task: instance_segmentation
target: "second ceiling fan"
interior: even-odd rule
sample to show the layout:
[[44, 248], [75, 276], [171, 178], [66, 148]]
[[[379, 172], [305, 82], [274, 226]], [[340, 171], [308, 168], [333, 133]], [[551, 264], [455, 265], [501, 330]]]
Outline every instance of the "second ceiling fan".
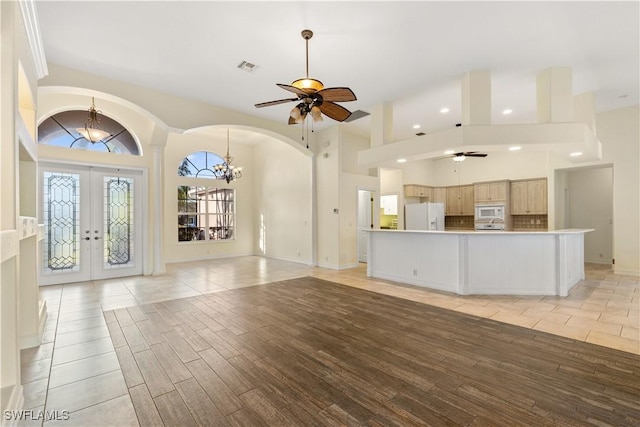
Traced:
[[308, 41], [314, 35], [311, 30], [306, 29], [301, 32], [306, 44], [306, 77], [296, 80], [289, 85], [285, 84], [276, 84], [282, 88], [297, 95], [297, 97], [283, 99], [255, 104], [257, 108], [272, 106], [294, 101], [300, 101], [291, 111], [288, 123], [291, 124], [303, 123], [309, 114], [315, 122], [322, 121], [322, 114], [323, 114], [334, 120], [341, 122], [347, 119], [351, 115], [350, 111], [335, 102], [344, 102], [353, 101], [357, 99], [351, 88], [343, 87], [324, 88], [324, 85], [318, 80], [309, 77], [309, 66]]
[[464, 161], [466, 157], [485, 157], [488, 155], [484, 153], [480, 153], [473, 151], [470, 152], [461, 152], [455, 153], [451, 155], [452, 156], [454, 161], [459, 162]]

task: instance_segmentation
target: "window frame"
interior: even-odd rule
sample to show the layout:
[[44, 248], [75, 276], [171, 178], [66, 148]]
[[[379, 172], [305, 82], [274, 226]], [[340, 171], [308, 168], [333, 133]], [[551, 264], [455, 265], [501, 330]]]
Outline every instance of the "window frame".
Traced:
[[[227, 187], [205, 184], [214, 184], [209, 182], [193, 183], [193, 179], [189, 179], [190, 182], [178, 183], [176, 188], [177, 214], [177, 244], [191, 244], [234, 242], [237, 238], [237, 228], [236, 189]], [[214, 238], [221, 233], [227, 233], [231, 231], [231, 236], [226, 238]], [[192, 233], [192, 239], [180, 239], [185, 233]], [[209, 195], [220, 193], [229, 195], [218, 198]], [[214, 219], [224, 218], [228, 217], [227, 221], [215, 221]], [[223, 204], [220, 210], [211, 208], [219, 206], [218, 202]], [[187, 197], [181, 198], [181, 189]], [[195, 192], [195, 197], [188, 195]], [[203, 199], [197, 196], [202, 193]], [[189, 203], [194, 203], [190, 208]]]

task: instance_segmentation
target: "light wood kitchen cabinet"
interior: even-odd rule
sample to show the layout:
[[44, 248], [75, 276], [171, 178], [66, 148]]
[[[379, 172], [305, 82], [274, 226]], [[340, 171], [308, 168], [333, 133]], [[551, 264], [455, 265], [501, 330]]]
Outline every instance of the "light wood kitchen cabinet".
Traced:
[[511, 215], [543, 215], [547, 214], [547, 179], [540, 179], [521, 181], [515, 181], [511, 182]]
[[508, 199], [509, 191], [509, 181], [497, 181], [493, 182], [474, 183], [474, 195], [475, 203], [485, 203], [489, 204], [499, 202], [505, 203]]
[[436, 187], [434, 188], [433, 189], [433, 202], [438, 203], [443, 203], [446, 207], [446, 187]]
[[428, 186], [416, 185], [411, 184], [409, 185], [405, 185], [404, 188], [405, 197], [418, 197], [422, 199], [426, 202], [431, 202], [433, 198], [433, 188]]
[[446, 198], [445, 211], [446, 215], [458, 215], [463, 216], [474, 215], [474, 185], [462, 185], [464, 186], [446, 187]]

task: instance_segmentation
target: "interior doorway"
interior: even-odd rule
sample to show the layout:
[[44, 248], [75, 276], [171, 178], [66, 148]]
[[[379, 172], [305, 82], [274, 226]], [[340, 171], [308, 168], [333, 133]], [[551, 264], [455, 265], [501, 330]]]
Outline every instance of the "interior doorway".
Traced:
[[39, 178], [41, 193], [39, 208], [39, 215], [44, 224], [44, 238], [42, 242], [39, 284], [46, 285], [120, 277], [142, 274], [142, 222], [141, 171], [56, 164], [41, 164]]
[[369, 230], [373, 228], [374, 193], [372, 191], [364, 190], [358, 190], [357, 229], [358, 236], [357, 240], [358, 262], [367, 263], [368, 248]]
[[557, 171], [556, 177], [558, 197], [556, 202], [561, 203], [556, 211], [561, 221], [556, 228], [572, 228], [593, 229], [593, 231], [585, 234], [585, 245], [584, 254], [586, 262], [611, 265], [614, 259], [613, 248], [613, 167], [609, 165], [574, 168]]

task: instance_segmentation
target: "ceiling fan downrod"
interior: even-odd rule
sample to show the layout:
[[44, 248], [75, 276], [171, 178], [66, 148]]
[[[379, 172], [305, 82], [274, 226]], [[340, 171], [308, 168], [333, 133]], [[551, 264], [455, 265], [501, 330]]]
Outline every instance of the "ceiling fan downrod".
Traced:
[[308, 43], [309, 39], [313, 37], [313, 33], [310, 29], [306, 29], [301, 32], [302, 37], [305, 39], [306, 51], [306, 78], [309, 78], [309, 60]]

